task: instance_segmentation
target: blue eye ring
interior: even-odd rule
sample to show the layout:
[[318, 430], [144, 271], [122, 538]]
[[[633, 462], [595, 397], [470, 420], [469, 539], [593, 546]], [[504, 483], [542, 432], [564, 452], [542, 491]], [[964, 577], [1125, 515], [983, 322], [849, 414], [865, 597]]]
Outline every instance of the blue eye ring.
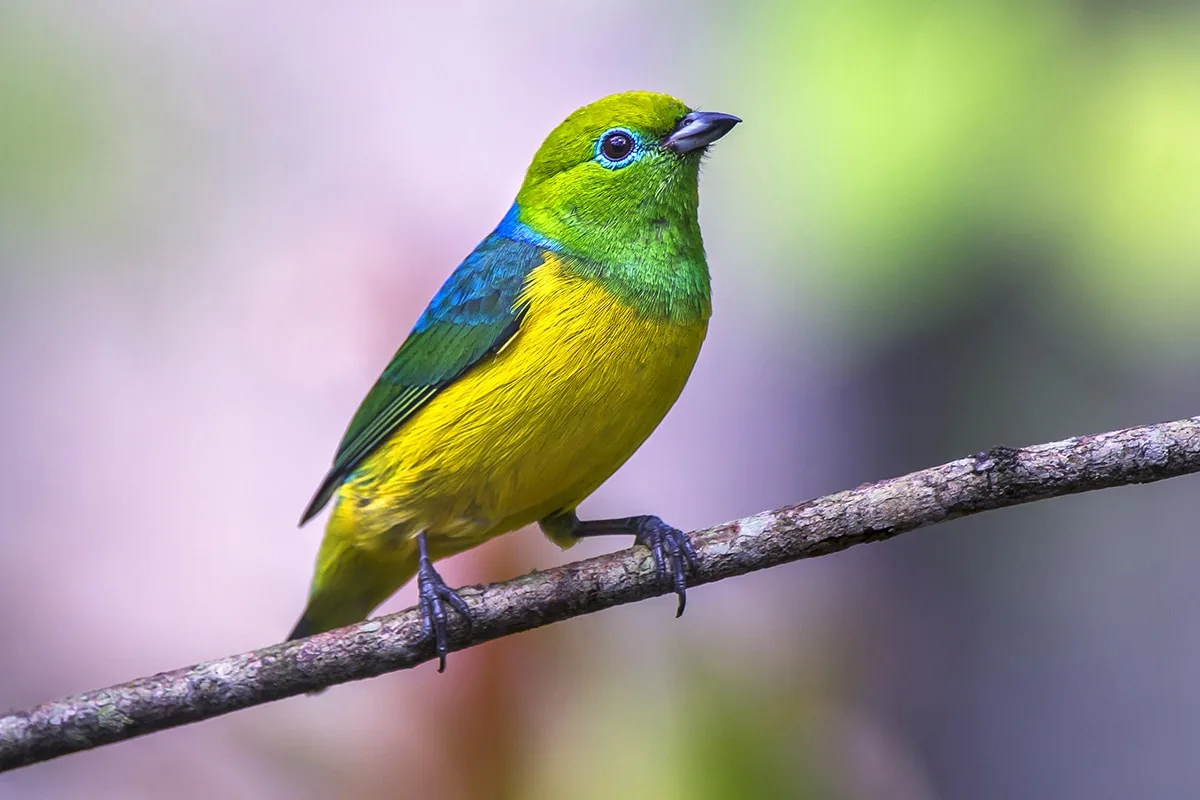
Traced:
[[617, 169], [626, 166], [634, 161], [639, 151], [639, 141], [636, 135], [624, 128], [614, 128], [606, 131], [597, 139], [595, 146], [595, 158], [603, 166], [610, 169]]

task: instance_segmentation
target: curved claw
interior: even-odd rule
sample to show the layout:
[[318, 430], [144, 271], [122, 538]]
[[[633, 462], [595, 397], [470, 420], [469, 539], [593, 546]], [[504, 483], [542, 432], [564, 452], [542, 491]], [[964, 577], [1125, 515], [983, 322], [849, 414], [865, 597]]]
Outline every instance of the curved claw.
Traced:
[[419, 606], [422, 618], [422, 628], [425, 639], [433, 638], [439, 662], [438, 673], [444, 672], [448, 650], [447, 635], [447, 616], [444, 604], [449, 604], [465, 621], [469, 631], [472, 623], [469, 607], [459, 594], [447, 586], [430, 562], [422, 561], [418, 571], [418, 580]]
[[650, 549], [655, 560], [656, 572], [660, 580], [670, 580], [678, 600], [676, 618], [682, 615], [686, 607], [686, 590], [687, 586], [685, 570], [698, 571], [698, 557], [694, 547], [684, 532], [665, 523], [657, 516], [648, 516], [641, 520], [637, 530], [636, 541]]

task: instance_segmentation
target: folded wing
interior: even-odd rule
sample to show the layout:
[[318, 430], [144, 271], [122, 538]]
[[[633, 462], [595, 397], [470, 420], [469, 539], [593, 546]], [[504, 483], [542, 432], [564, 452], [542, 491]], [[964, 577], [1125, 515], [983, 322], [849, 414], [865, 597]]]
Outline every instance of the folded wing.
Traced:
[[438, 291], [355, 414], [344, 435], [332, 465], [301, 518], [301, 526], [322, 509], [334, 493], [359, 464], [437, 394], [476, 365], [498, 352], [517, 333], [526, 309], [518, 304], [526, 276], [542, 261], [543, 253], [537, 246], [492, 234], [461, 264]]

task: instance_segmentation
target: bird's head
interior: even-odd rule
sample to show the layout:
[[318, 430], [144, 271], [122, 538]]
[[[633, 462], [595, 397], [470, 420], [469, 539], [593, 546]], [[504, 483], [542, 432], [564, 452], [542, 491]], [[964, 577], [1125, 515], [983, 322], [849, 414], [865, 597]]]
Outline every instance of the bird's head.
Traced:
[[696, 217], [698, 176], [701, 159], [710, 144], [729, 132], [741, 120], [723, 113], [694, 111], [675, 98], [666, 95], [640, 91], [611, 95], [575, 111], [549, 135], [535, 156], [517, 198], [520, 220], [539, 234], [563, 245], [567, 250], [603, 263], [627, 262], [649, 247], [676, 249], [701, 247]]

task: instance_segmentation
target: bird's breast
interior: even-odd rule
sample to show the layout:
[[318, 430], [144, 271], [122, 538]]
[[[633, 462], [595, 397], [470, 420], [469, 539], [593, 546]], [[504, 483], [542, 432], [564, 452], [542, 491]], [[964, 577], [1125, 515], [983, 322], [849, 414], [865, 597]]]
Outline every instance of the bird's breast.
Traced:
[[695, 363], [708, 325], [705, 318], [686, 323], [648, 317], [593, 280], [576, 275], [552, 254], [530, 274], [519, 302], [527, 307], [520, 329], [495, 356], [471, 369], [411, 418], [372, 460], [385, 464], [390, 476], [386, 483], [399, 505], [413, 506], [423, 528], [459, 528], [461, 536], [485, 538], [573, 507], [609, 477], [649, 436], [678, 398]]

